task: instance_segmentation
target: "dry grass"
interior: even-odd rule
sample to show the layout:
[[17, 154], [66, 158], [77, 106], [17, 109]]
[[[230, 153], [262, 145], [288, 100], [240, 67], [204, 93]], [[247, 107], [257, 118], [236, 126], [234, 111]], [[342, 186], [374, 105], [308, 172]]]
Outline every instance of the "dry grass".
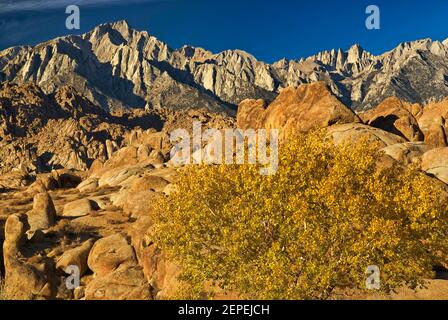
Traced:
[[7, 297], [5, 289], [5, 286], [3, 281], [0, 277], [0, 301], [4, 300], [8, 300]]
[[34, 300], [35, 296], [31, 294], [25, 294], [22, 292], [17, 290], [15, 286], [6, 286], [4, 279], [0, 279], [0, 301], [11, 300]]
[[25, 197], [21, 198], [15, 199], [9, 201], [8, 205], [11, 206], [23, 206], [32, 204], [33, 200], [33, 198], [31, 197]]

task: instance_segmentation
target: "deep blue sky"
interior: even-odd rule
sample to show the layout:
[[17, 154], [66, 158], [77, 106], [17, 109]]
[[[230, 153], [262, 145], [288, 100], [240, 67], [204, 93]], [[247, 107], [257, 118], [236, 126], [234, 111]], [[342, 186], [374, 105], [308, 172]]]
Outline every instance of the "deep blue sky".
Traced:
[[[214, 52], [230, 49], [242, 49], [251, 53], [261, 60], [271, 62], [284, 58], [298, 58], [311, 55], [322, 50], [336, 48], [348, 49], [353, 43], [358, 43], [367, 50], [377, 54], [391, 49], [400, 42], [426, 38], [441, 40], [448, 38], [448, 0], [428, 0], [424, 1], [408, 0], [319, 0], [315, 1], [297, 0], [136, 0], [130, 1], [106, 0], [0, 0], [0, 49], [23, 44], [33, 44], [73, 32], [65, 29], [65, 5], [79, 2], [81, 10], [81, 30], [74, 33], [84, 33], [100, 23], [126, 19], [136, 29], [144, 30], [164, 41], [172, 48], [178, 48], [185, 44], [203, 47]], [[381, 10], [381, 30], [367, 30], [365, 26], [365, 8], [370, 4], [378, 5]]]

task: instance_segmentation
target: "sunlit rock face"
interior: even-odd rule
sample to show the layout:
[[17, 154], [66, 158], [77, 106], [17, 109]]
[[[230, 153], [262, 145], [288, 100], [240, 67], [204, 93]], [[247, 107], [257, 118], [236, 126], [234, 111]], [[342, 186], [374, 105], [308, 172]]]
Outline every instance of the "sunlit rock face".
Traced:
[[338, 99], [352, 109], [363, 110], [373, 108], [387, 98], [393, 96], [410, 103], [426, 103], [432, 99], [439, 100], [448, 95], [445, 76], [448, 72], [448, 42], [425, 40], [404, 43], [389, 52], [375, 57], [356, 44], [346, 51], [339, 49], [321, 52], [313, 56], [296, 60], [283, 59], [272, 64], [268, 64], [241, 50], [228, 50], [218, 53], [213, 53], [205, 49], [188, 46], [175, 50], [145, 31], [138, 31], [131, 28], [125, 20], [101, 25], [84, 35], [60, 37], [37, 45], [10, 48], [0, 52], [0, 79], [16, 82], [33, 82], [47, 93], [55, 92], [60, 86], [69, 85], [91, 101], [107, 110], [122, 107], [165, 107], [175, 109], [205, 107], [213, 111], [223, 111], [234, 114], [237, 106], [243, 99], [262, 99], [272, 102], [282, 88], [319, 81], [324, 81]]

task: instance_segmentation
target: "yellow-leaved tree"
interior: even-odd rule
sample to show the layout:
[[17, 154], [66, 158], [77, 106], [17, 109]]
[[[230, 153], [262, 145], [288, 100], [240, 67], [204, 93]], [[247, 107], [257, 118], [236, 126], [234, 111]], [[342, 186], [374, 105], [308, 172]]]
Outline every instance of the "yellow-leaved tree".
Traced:
[[421, 286], [435, 265], [446, 261], [448, 250], [448, 217], [447, 206], [441, 190], [430, 178], [414, 168], [404, 168], [395, 164], [378, 169], [383, 156], [376, 145], [365, 140], [336, 146], [321, 132], [315, 132], [292, 139], [280, 149], [278, 172], [274, 175], [262, 176], [257, 165], [190, 166], [182, 170], [175, 191], [168, 197], [161, 198], [152, 214], [154, 219], [153, 240], [167, 255], [182, 267], [181, 279], [187, 288], [188, 298], [204, 298], [204, 288], [219, 287], [227, 291], [238, 292], [241, 298], [262, 299], [327, 299], [336, 287], [365, 289], [368, 266], [378, 266], [380, 273], [380, 291], [387, 292], [403, 285], [415, 288]]

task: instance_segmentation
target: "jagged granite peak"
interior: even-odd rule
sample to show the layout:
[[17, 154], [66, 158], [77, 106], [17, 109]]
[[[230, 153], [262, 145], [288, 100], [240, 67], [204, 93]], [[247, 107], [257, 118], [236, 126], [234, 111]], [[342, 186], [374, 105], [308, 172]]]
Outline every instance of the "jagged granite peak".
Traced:
[[213, 53], [212, 52], [202, 48], [186, 45], [183, 46], [183, 47], [175, 51], [177, 52], [177, 53], [191, 61], [198, 62], [203, 62], [213, 57]]
[[412, 103], [426, 103], [432, 99], [439, 100], [448, 96], [448, 40], [441, 42], [428, 39], [402, 43], [392, 50], [376, 57], [356, 44], [345, 51], [341, 49], [326, 50], [310, 57], [297, 60], [284, 59], [272, 64], [257, 60], [253, 55], [241, 50], [228, 50], [217, 53], [188, 45], [176, 50], [145, 31], [137, 31], [130, 26], [126, 20], [102, 24], [80, 36], [72, 35], [58, 38], [33, 46], [13, 47], [0, 52], [0, 81], [33, 82], [48, 95], [63, 86], [69, 85], [102, 109], [158, 107], [172, 109], [205, 107], [213, 111], [224, 111], [233, 115], [238, 103], [247, 98], [261, 98], [271, 102], [283, 88], [322, 80], [342, 102], [356, 110], [370, 109], [391, 95]]
[[126, 34], [130, 35], [133, 31], [130, 26], [127, 20], [120, 20], [110, 24], [110, 28], [111, 27], [119, 32], [122, 36], [126, 37]]
[[[91, 43], [95, 53], [102, 59], [107, 59], [116, 54], [117, 51], [124, 48], [127, 48], [137, 52], [147, 59], [154, 59], [159, 61], [168, 59], [172, 53], [173, 50], [169, 48], [167, 44], [150, 35], [145, 31], [137, 31], [131, 28], [126, 20], [122, 20], [114, 23], [108, 23], [100, 25], [82, 37], [86, 39]], [[112, 49], [110, 53], [106, 51]]]
[[115, 21], [117, 22], [108, 23], [104, 23], [99, 25], [85, 35], [89, 37], [91, 36], [96, 37], [101, 36], [107, 33], [109, 33], [113, 30], [119, 33], [121, 37], [125, 39], [129, 39], [131, 38], [134, 31], [126, 20]]
[[[346, 51], [344, 51], [341, 49], [335, 49], [323, 51], [313, 56], [308, 57], [305, 61], [313, 61], [323, 65], [327, 69], [350, 74], [359, 72], [371, 62], [374, 56], [368, 52], [363, 49], [359, 44], [355, 44]], [[302, 59], [300, 62], [298, 63], [303, 63]]]

